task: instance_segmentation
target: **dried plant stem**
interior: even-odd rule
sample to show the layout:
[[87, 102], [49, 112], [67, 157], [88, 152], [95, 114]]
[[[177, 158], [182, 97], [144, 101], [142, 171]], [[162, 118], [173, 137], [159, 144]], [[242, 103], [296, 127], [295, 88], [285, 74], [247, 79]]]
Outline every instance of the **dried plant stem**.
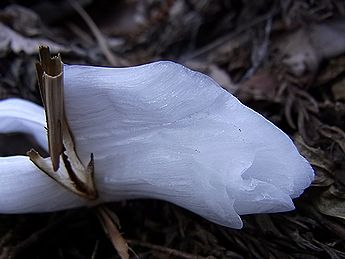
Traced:
[[[76, 152], [74, 141], [65, 115], [64, 106], [64, 96], [63, 65], [60, 56], [50, 58], [49, 47], [40, 47], [39, 51], [40, 55], [40, 62], [36, 64], [36, 68], [42, 100], [44, 105], [46, 116], [48, 132], [48, 139], [50, 158], [43, 158], [35, 150], [31, 149], [28, 154], [32, 162], [40, 169], [50, 177], [69, 190], [81, 196], [91, 200], [97, 199], [98, 195], [94, 182], [94, 162], [92, 152], [90, 155], [90, 161], [86, 167], [81, 162]], [[129, 259], [127, 242], [122, 237], [117, 227], [118, 221], [116, 215], [103, 206], [99, 206], [97, 210], [99, 218], [104, 230], [108, 235], [115, 248], [122, 259]]]
[[111, 66], [127, 66], [128, 62], [127, 61], [116, 56], [112, 53], [105, 38], [100, 30], [99, 30], [97, 26], [91, 18], [78, 2], [79, 1], [70, 0], [69, 2], [71, 5], [75, 10], [82, 18], [88, 26], [96, 39], [99, 46], [102, 52]]
[[126, 240], [124, 239], [118, 229], [119, 221], [116, 215], [111, 211], [104, 206], [100, 205], [97, 209], [97, 214], [102, 225], [104, 232], [107, 234], [113, 245], [116, 250], [121, 258], [122, 259], [127, 259], [129, 258], [128, 247]]
[[94, 168], [93, 153], [90, 154], [90, 161], [86, 167], [82, 164], [76, 152], [74, 141], [65, 115], [64, 106], [64, 93], [63, 70], [63, 65], [60, 56], [50, 58], [49, 47], [40, 47], [39, 51], [40, 55], [40, 62], [36, 64], [36, 68], [41, 95], [45, 110], [48, 130], [48, 141], [50, 158], [43, 158], [35, 150], [31, 149], [28, 154], [32, 162], [45, 173], [66, 188], [79, 195], [88, 199], [95, 200], [98, 196], [93, 177], [94, 175]]
[[62, 129], [62, 125], [64, 113], [63, 106], [64, 108], [64, 92], [62, 70], [63, 70], [60, 56], [51, 58], [50, 55], [49, 48], [42, 48], [40, 50], [40, 61], [42, 62], [36, 64], [37, 76], [38, 77], [41, 96], [45, 109], [46, 119], [48, 127], [48, 139], [49, 151], [54, 171], [58, 170], [59, 166], [59, 158], [63, 151]]

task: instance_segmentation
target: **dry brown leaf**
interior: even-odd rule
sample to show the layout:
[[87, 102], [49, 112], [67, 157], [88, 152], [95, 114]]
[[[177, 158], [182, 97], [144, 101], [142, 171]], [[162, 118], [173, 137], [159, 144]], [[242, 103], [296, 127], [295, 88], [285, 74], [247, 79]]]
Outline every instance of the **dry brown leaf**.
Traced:
[[345, 155], [345, 132], [341, 129], [339, 127], [333, 126], [323, 125], [318, 129], [320, 133], [320, 134], [332, 140], [337, 143]]
[[238, 86], [232, 82], [232, 81], [228, 73], [223, 69], [216, 65], [212, 64], [208, 67], [208, 75], [211, 77], [225, 89], [231, 93], [233, 93], [237, 90]]
[[327, 190], [314, 202], [316, 206], [317, 209], [322, 213], [329, 216], [340, 218], [345, 220], [345, 199], [342, 199], [337, 197], [333, 195]]
[[14, 31], [8, 27], [1, 23], [0, 24], [0, 51], [6, 52], [6, 51], [10, 50], [16, 53], [24, 52], [27, 54], [34, 54], [38, 52], [36, 48], [40, 45], [49, 45], [53, 52], [66, 52], [70, 51], [68, 48], [57, 43], [51, 41], [47, 39], [39, 38], [27, 38]]
[[330, 174], [322, 168], [314, 167], [315, 171], [315, 175], [316, 174], [311, 186], [316, 187], [326, 187], [331, 185], [335, 182], [334, 181], [333, 177], [330, 177]]
[[323, 23], [312, 25], [308, 28], [308, 32], [310, 36], [311, 42], [314, 48], [318, 53], [319, 56], [323, 59], [328, 59], [339, 55], [345, 53], [345, 18], [330, 21]]
[[299, 151], [312, 165], [323, 169], [329, 173], [331, 175], [334, 169], [333, 166], [333, 162], [327, 158], [325, 152], [321, 149], [312, 147], [306, 144], [300, 135], [296, 135], [294, 138], [294, 143], [297, 147]]
[[247, 80], [242, 83], [238, 89], [237, 94], [241, 100], [246, 100], [250, 99], [259, 100], [275, 101], [277, 98], [278, 82], [274, 75], [267, 71], [261, 70]]
[[42, 23], [39, 16], [31, 9], [16, 4], [12, 4], [0, 11], [0, 20], [7, 24], [11, 24], [11, 27], [15, 29], [18, 32], [26, 36], [36, 36], [40, 34], [42, 30]]
[[278, 43], [278, 48], [281, 53], [282, 58], [283, 56], [282, 63], [288, 67], [289, 72], [298, 77], [305, 75], [308, 72], [315, 73], [318, 67], [320, 61], [320, 57], [317, 52], [313, 47], [306, 29], [300, 29], [281, 38]]
[[315, 170], [316, 175], [314, 180], [311, 186], [318, 187], [322, 187], [329, 186], [334, 183], [334, 169], [333, 162], [326, 157], [326, 153], [321, 149], [312, 147], [307, 145], [299, 134], [294, 137], [294, 142], [297, 147], [299, 151], [309, 162]]
[[345, 100], [345, 77], [344, 79], [338, 82], [333, 85], [332, 86], [332, 91], [334, 99], [337, 101]]
[[341, 199], [345, 199], [345, 187], [340, 184], [337, 181], [337, 184], [332, 185], [328, 190], [332, 195], [337, 197]]
[[286, 65], [292, 74], [298, 77], [305, 75], [307, 73], [315, 74], [322, 60], [332, 58], [345, 52], [345, 19], [340, 19], [318, 24], [313, 24], [302, 28], [296, 31], [287, 34], [276, 42], [277, 48], [280, 52], [283, 58], [282, 62]]

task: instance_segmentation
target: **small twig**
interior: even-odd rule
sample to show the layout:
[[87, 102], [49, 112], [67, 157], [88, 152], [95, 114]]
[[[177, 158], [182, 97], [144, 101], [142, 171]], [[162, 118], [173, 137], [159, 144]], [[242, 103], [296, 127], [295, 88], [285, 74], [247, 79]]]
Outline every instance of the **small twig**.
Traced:
[[239, 81], [244, 81], [248, 79], [253, 75], [255, 74], [255, 73], [263, 62], [267, 55], [269, 43], [270, 34], [272, 29], [272, 17], [268, 17], [264, 30], [264, 34], [260, 43], [256, 41], [260, 41], [260, 40], [254, 40], [253, 45], [254, 45], [252, 51], [251, 56], [252, 66], [246, 71], [244, 75]]
[[105, 233], [107, 234], [114, 247], [118, 253], [121, 258], [122, 259], [127, 259], [129, 258], [128, 247], [126, 240], [124, 239], [118, 229], [119, 220], [115, 214], [103, 205], [100, 205], [97, 209], [97, 215]]
[[254, 26], [271, 18], [279, 13], [279, 10], [275, 9], [275, 10], [270, 11], [267, 13], [254, 19], [248, 23], [238, 27], [235, 31], [217, 39], [209, 44], [183, 57], [179, 60], [182, 63], [186, 62], [186, 61], [194, 59], [211, 51], [216, 48], [220, 47], [231, 39], [235, 37]]
[[92, 19], [77, 1], [73, 0], [68, 0], [71, 5], [75, 10], [82, 18], [90, 29], [97, 41], [102, 52], [111, 66], [127, 66], [128, 62], [125, 60], [115, 56], [110, 50], [106, 40], [102, 33]]
[[[0, 252], [1, 252], [3, 252], [2, 251], [5, 246], [6, 243], [12, 238], [13, 234], [13, 230], [9, 230], [6, 234], [5, 232], [5, 235], [2, 236], [0, 240]], [[3, 254], [1, 253], [0, 254], [0, 259], [1, 259], [1, 255]]]
[[99, 246], [99, 240], [97, 240], [95, 246], [93, 250], [93, 252], [91, 256], [91, 259], [96, 259], [96, 256], [98, 252]]
[[84, 31], [78, 26], [74, 23], [70, 22], [67, 24], [70, 30], [86, 44], [89, 46], [95, 43], [94, 42], [94, 41], [90, 35]]
[[128, 240], [126, 241], [130, 244], [139, 246], [162, 252], [166, 254], [171, 255], [182, 258], [187, 259], [206, 259], [206, 257], [195, 255], [180, 251], [175, 249], [169, 248], [163, 246], [151, 244], [146, 242], [144, 242], [137, 240]]

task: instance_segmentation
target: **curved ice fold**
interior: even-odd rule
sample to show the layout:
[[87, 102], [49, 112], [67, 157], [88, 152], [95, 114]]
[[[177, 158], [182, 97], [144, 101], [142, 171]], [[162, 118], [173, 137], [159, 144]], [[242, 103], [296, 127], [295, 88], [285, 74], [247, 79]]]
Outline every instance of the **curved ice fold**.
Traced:
[[[310, 184], [313, 178], [313, 171], [309, 164], [299, 153], [288, 136], [260, 115], [242, 104], [206, 75], [193, 71], [175, 63], [163, 61], [130, 68], [109, 68], [73, 65], [64, 67], [65, 92], [65, 107], [68, 121], [74, 136], [78, 155], [84, 164], [88, 162], [90, 152], [94, 153], [96, 184], [100, 194], [100, 202], [139, 198], [153, 198], [166, 200], [188, 209], [216, 223], [235, 228], [242, 228], [242, 221], [238, 215], [257, 213], [286, 211], [294, 208], [291, 198], [298, 197]], [[11, 169], [24, 162], [11, 158], [0, 158], [0, 212], [29, 212], [58, 210], [85, 204], [85, 202], [69, 193], [60, 190], [59, 186], [42, 174], [32, 173], [38, 170], [30, 166], [30, 174], [24, 172], [26, 179], [26, 185], [12, 181], [12, 190], [1, 187], [13, 178], [18, 170]], [[14, 194], [21, 191], [34, 195], [34, 200], [29, 194], [17, 200]], [[35, 128], [31, 124], [26, 128], [34, 134]], [[1, 197], [14, 196], [10, 203]], [[57, 203], [52, 207], [49, 201], [51, 196]], [[4, 116], [1, 111], [4, 102], [0, 102], [0, 119]], [[45, 196], [35, 196], [44, 188]], [[33, 180], [35, 188], [28, 187]], [[24, 198], [26, 206], [20, 206]], [[43, 187], [50, 181], [48, 189]]]
[[0, 110], [0, 132], [3, 133], [30, 133], [41, 147], [47, 150], [48, 145], [45, 127], [45, 118], [44, 109], [38, 105], [24, 100], [15, 98], [7, 99], [1, 101]]

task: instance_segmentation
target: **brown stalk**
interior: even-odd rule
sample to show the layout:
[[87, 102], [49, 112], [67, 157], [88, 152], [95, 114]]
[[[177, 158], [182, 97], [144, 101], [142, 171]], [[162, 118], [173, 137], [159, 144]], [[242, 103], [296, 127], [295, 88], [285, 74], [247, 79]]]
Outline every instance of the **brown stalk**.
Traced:
[[45, 46], [39, 47], [40, 61], [36, 64], [36, 68], [40, 91], [45, 110], [48, 134], [49, 158], [44, 158], [40, 156], [38, 152], [32, 149], [27, 153], [33, 163], [42, 171], [55, 180], [60, 184], [69, 190], [81, 196], [92, 200], [97, 199], [98, 196], [93, 177], [94, 175], [94, 162], [92, 152], [90, 155], [90, 161], [86, 167], [82, 164], [76, 152], [74, 141], [65, 115], [64, 106], [64, 95], [63, 64], [59, 55], [51, 59], [49, 48]]
[[121, 258], [122, 259], [128, 259], [129, 257], [128, 248], [129, 250], [128, 245], [126, 241], [122, 236], [118, 228], [119, 222], [118, 218], [117, 217], [112, 211], [101, 205], [97, 209], [97, 214], [100, 221], [102, 225], [104, 232], [107, 234], [113, 245], [116, 250]]

